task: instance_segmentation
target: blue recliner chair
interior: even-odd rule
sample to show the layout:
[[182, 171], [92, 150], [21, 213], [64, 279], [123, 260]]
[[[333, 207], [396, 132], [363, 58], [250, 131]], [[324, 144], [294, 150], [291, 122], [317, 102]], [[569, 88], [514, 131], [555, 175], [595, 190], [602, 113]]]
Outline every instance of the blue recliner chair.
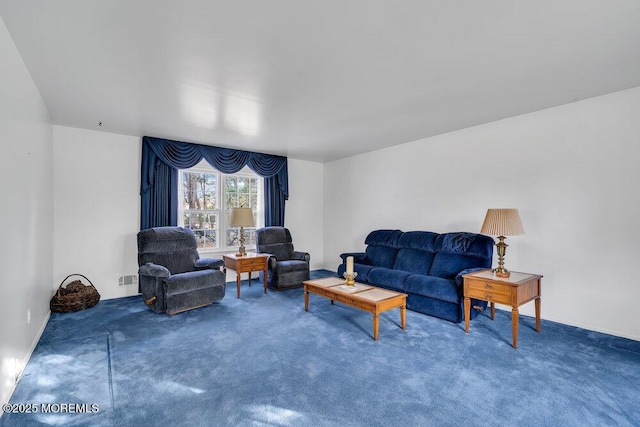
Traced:
[[199, 257], [195, 235], [190, 229], [179, 227], [159, 227], [140, 231], [137, 236], [139, 273], [139, 289], [147, 306], [157, 313], [165, 312], [171, 315], [184, 311], [204, 306], [220, 300], [225, 296], [225, 275], [222, 270], [224, 263], [221, 259]]
[[[305, 252], [294, 251], [291, 234], [287, 228], [272, 226], [263, 228], [256, 230], [257, 248], [257, 252], [270, 255], [268, 262], [268, 286], [277, 290], [302, 286], [303, 281], [310, 279], [310, 255]], [[260, 272], [261, 278], [264, 273]]]

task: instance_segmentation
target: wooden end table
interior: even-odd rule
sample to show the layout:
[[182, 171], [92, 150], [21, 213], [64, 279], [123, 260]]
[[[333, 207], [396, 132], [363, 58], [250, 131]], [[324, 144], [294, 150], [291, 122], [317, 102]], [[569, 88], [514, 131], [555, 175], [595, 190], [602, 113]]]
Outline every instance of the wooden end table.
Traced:
[[370, 312], [373, 316], [373, 339], [378, 342], [379, 322], [379, 317], [380, 313], [396, 308], [400, 308], [401, 327], [404, 331], [406, 327], [406, 302], [407, 294], [392, 291], [358, 283], [352, 287], [345, 285], [345, 280], [335, 277], [312, 280], [303, 282], [304, 288], [304, 295], [305, 311], [308, 311], [309, 299], [309, 294], [312, 293], [330, 299], [332, 305], [336, 300], [349, 306]]
[[488, 269], [464, 275], [464, 299], [465, 321], [465, 331], [469, 333], [469, 327], [471, 303], [470, 298], [489, 301], [491, 310], [491, 320], [495, 319], [495, 303], [510, 305], [512, 309], [512, 331], [513, 347], [517, 349], [518, 341], [519, 314], [518, 307], [532, 300], [535, 300], [536, 331], [540, 332], [541, 284], [542, 275], [516, 272], [511, 272], [510, 278], [501, 278], [494, 275], [491, 269]]
[[226, 268], [236, 271], [237, 294], [237, 298], [240, 298], [241, 277], [241, 273], [247, 272], [249, 285], [251, 285], [251, 272], [256, 271], [264, 271], [263, 283], [265, 295], [267, 291], [268, 259], [270, 255], [251, 253], [247, 253], [241, 256], [237, 254], [224, 254], [223, 259], [225, 266], [224, 271], [226, 276]]

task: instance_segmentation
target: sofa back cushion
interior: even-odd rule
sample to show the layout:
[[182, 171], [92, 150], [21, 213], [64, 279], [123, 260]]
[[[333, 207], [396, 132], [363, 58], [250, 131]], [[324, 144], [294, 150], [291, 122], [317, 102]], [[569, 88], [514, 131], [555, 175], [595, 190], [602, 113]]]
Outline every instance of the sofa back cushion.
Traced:
[[399, 249], [393, 267], [396, 270], [401, 270], [413, 273], [422, 274], [426, 275], [430, 272], [435, 253], [435, 245], [438, 234], [436, 233], [424, 231], [412, 231], [403, 233], [398, 242]]
[[447, 233], [439, 235], [435, 244], [435, 254], [429, 275], [446, 279], [453, 279], [460, 271], [470, 268], [483, 267], [490, 268], [492, 262], [494, 242], [492, 238], [484, 235], [472, 233], [457, 232], [455, 233]]
[[366, 262], [370, 265], [387, 268], [392, 268], [395, 261], [398, 249], [398, 243], [399, 239], [403, 233], [399, 230], [375, 230], [370, 233], [365, 240], [366, 247]]

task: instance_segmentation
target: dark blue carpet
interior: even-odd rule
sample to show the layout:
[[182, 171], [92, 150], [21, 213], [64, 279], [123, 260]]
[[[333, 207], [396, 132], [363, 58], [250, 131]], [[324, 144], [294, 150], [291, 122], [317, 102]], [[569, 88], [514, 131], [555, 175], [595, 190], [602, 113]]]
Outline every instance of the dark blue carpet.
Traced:
[[[0, 426], [112, 426], [218, 426], [223, 425], [330, 426], [449, 426], [474, 425], [567, 426], [640, 425], [640, 343], [542, 320], [542, 333], [535, 333], [533, 318], [521, 316], [518, 350], [511, 348], [510, 312], [498, 311], [494, 322], [485, 313], [472, 321], [470, 333], [465, 334], [463, 325], [407, 311], [407, 331], [400, 330], [399, 309], [381, 315], [379, 342], [372, 341], [372, 315], [311, 295], [309, 313], [304, 312], [302, 288], [265, 294], [257, 281], [250, 288], [244, 281], [241, 300], [235, 297], [235, 283], [228, 284], [226, 298], [214, 305], [172, 316], [154, 314], [144, 306], [140, 296], [103, 301], [91, 309], [71, 314], [53, 314], [13, 396], [11, 404], [35, 404], [36, 414], [3, 414]], [[93, 403], [98, 405], [96, 413], [84, 413]], [[333, 274], [326, 271], [315, 271], [315, 278]]]

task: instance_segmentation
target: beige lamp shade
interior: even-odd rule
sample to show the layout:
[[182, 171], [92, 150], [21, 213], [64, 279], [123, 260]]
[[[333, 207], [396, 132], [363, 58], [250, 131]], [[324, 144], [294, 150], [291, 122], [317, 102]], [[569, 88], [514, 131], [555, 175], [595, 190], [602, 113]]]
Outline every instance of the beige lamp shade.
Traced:
[[233, 208], [231, 213], [230, 222], [231, 227], [251, 227], [255, 226], [255, 224], [252, 209], [244, 207], [238, 208]]
[[518, 209], [508, 208], [510, 209], [488, 209], [480, 233], [495, 236], [512, 236], [525, 234], [519, 214]]

